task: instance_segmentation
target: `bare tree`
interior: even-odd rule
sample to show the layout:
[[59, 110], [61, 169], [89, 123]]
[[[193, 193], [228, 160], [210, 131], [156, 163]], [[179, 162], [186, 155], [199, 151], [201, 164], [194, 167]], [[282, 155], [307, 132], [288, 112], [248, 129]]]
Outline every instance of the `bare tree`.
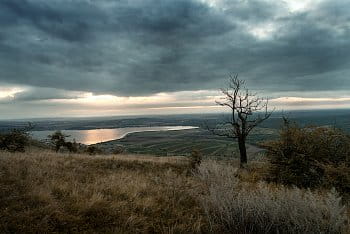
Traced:
[[217, 104], [229, 108], [231, 113], [229, 119], [223, 123], [218, 125], [214, 128], [209, 128], [210, 131], [216, 135], [228, 137], [233, 139], [237, 139], [239, 147], [240, 157], [240, 164], [242, 168], [247, 162], [246, 141], [247, 137], [252, 130], [253, 129], [271, 116], [272, 111], [268, 111], [268, 99], [258, 97], [256, 93], [252, 93], [244, 86], [246, 81], [238, 79], [238, 75], [230, 76], [229, 79], [228, 88], [220, 89], [224, 96], [220, 101], [216, 101]]

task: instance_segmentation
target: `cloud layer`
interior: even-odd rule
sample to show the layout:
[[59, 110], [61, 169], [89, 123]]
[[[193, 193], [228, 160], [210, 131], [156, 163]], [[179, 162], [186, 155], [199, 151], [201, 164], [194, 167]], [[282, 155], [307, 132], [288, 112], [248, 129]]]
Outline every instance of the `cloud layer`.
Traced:
[[[314, 0], [309, 5], [299, 6], [301, 1], [244, 0], [96, 0], [0, 0], [0, 84], [30, 87], [30, 91], [16, 96], [15, 101], [75, 98], [83, 92], [121, 96], [146, 96], [164, 92], [175, 92], [197, 90], [216, 90], [224, 85], [228, 74], [237, 72], [245, 79], [250, 87], [272, 96], [285, 92], [349, 91], [350, 84], [350, 2], [346, 0]], [[40, 88], [40, 92], [32, 92]]]

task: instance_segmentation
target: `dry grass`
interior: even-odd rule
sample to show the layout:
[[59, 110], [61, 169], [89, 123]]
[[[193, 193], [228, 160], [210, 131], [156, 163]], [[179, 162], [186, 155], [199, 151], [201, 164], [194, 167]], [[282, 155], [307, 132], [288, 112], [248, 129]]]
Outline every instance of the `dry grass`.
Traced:
[[251, 164], [249, 171], [239, 171], [235, 167], [235, 162], [224, 161], [225, 165], [207, 161], [199, 169], [200, 174], [195, 176], [188, 171], [189, 163], [187, 159], [182, 157], [156, 157], [135, 155], [97, 156], [58, 154], [40, 149], [33, 149], [24, 154], [0, 152], [0, 233], [49, 233], [53, 232], [70, 233], [201, 233], [215, 232], [256, 233], [262, 231], [270, 233], [285, 233], [291, 230], [297, 233], [304, 231], [312, 233], [316, 230], [328, 233], [335, 233], [344, 227], [343, 223], [346, 218], [338, 197], [332, 193], [325, 196], [303, 190], [274, 187], [259, 183], [263, 169], [263, 164]]
[[282, 186], [276, 187], [262, 182], [256, 183], [248, 183], [244, 182], [240, 179], [241, 175], [237, 168], [219, 164], [214, 162], [206, 163], [200, 166], [198, 176], [206, 185], [206, 195], [201, 197], [203, 206], [209, 219], [212, 232], [239, 233], [349, 233], [349, 218], [346, 213], [346, 207], [341, 204], [341, 199], [338, 194], [334, 191], [320, 193], [294, 188], [287, 188]]
[[196, 233], [205, 231], [207, 227], [203, 213], [198, 203], [190, 194], [191, 190], [197, 186], [195, 181], [186, 175], [187, 164], [183, 158], [167, 158], [124, 156], [113, 157], [109, 156], [58, 155], [51, 152], [32, 152], [24, 154], [13, 154], [0, 152], [0, 232], [12, 233], [75, 232], [93, 233], [100, 232], [128, 233], [143, 232], [172, 233], [191, 232]]

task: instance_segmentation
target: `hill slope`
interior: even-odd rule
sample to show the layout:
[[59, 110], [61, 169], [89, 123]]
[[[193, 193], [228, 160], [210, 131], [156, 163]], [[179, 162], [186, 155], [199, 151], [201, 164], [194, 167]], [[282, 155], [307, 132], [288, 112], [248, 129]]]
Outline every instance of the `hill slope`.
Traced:
[[[347, 218], [336, 194], [320, 195], [297, 189], [286, 189], [255, 182], [260, 181], [262, 168], [260, 163], [251, 164], [249, 171], [239, 171], [230, 163], [220, 164], [206, 160], [196, 173], [190, 172], [188, 159], [181, 157], [157, 157], [128, 155], [116, 156], [97, 156], [58, 154], [43, 150], [16, 154], [0, 152], [0, 232], [5, 233], [48, 233], [52, 232], [117, 233], [196, 233], [221, 232], [236, 232], [250, 229], [246, 233], [264, 232], [266, 228], [281, 233], [292, 233], [296, 231], [310, 231], [307, 233], [328, 230], [324, 233], [334, 233], [345, 232]], [[237, 200], [238, 193], [244, 200]], [[222, 200], [226, 205], [222, 208]], [[226, 211], [230, 211], [226, 217]], [[228, 223], [222, 222], [227, 219]]]

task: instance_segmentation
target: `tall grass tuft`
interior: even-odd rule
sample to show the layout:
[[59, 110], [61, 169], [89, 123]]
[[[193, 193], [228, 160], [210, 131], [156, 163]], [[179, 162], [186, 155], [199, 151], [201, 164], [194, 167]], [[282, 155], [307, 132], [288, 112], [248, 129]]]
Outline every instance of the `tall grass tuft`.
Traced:
[[201, 203], [209, 220], [210, 225], [212, 232], [239, 233], [347, 233], [349, 230], [349, 218], [347, 217], [345, 208], [341, 203], [341, 199], [335, 190], [330, 191], [323, 194], [297, 188], [289, 188], [282, 186], [276, 187], [262, 182], [254, 184], [249, 184], [241, 182], [238, 178], [238, 173], [237, 169], [226, 165], [221, 165], [214, 162], [203, 164], [199, 167], [198, 177], [202, 180], [206, 187], [206, 193], [201, 199]]

